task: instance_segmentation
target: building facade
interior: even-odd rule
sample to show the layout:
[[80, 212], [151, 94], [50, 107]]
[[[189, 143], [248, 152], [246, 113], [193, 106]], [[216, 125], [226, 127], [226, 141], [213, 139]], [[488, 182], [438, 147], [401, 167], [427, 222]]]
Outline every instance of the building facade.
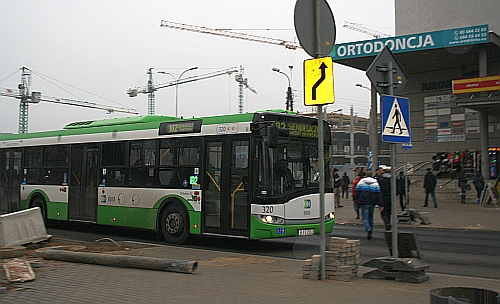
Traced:
[[453, 89], [453, 82], [464, 81], [469, 85], [480, 83], [488, 76], [500, 75], [500, 17], [500, 1], [496, 0], [467, 1], [463, 0], [438, 0], [434, 1], [414, 0], [395, 0], [395, 16], [396, 37], [385, 38], [341, 44], [337, 45], [331, 55], [335, 62], [363, 70], [367, 70], [379, 51], [385, 46], [389, 47], [397, 61], [408, 76], [408, 81], [397, 95], [410, 98], [410, 123], [412, 134], [412, 148], [406, 152], [400, 148], [396, 149], [397, 166], [404, 164], [403, 152], [410, 163], [442, 161], [434, 158], [439, 153], [448, 155], [452, 158], [447, 160], [445, 170], [453, 169], [453, 164], [465, 162], [465, 155], [474, 160], [467, 160], [472, 170], [481, 168], [484, 176], [493, 178], [497, 176], [496, 162], [490, 164], [490, 150], [492, 159], [496, 160], [497, 149], [500, 145], [500, 90], [499, 83], [483, 90], [464, 90], [459, 93]]

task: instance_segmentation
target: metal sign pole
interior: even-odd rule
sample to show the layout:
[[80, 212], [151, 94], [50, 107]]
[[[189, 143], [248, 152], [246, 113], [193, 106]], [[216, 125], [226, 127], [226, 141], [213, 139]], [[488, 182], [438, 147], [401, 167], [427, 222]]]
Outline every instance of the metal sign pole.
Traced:
[[369, 124], [370, 124], [370, 145], [372, 153], [372, 166], [371, 171], [378, 167], [379, 161], [378, 162], [379, 149], [378, 126], [379, 126], [378, 122], [377, 113], [377, 88], [373, 83], [371, 86], [371, 104]]
[[320, 186], [320, 243], [321, 265], [321, 279], [324, 280], [326, 279], [326, 253], [326, 246], [325, 211], [325, 198], [324, 161], [324, 139], [323, 135], [324, 131], [323, 124], [323, 110], [322, 105], [318, 105], [318, 150], [320, 181], [319, 188]]
[[404, 206], [406, 211], [409, 207], [408, 194], [408, 177], [407, 158], [407, 149], [404, 149], [404, 163], [405, 161], [404, 168], [404, 181], [405, 189], [404, 196], [405, 194], [404, 200], [405, 204]]
[[[319, 185], [320, 223], [320, 229], [321, 279], [326, 280], [326, 267], [325, 250], [326, 246], [325, 207], [325, 164], [324, 145], [323, 104], [334, 102], [333, 86], [333, 64], [332, 57], [322, 58], [322, 54], [329, 54], [333, 48], [335, 40], [335, 22], [330, 8], [326, 0], [297, 0], [295, 5], [294, 16], [295, 30], [300, 43], [304, 50], [315, 59], [304, 61], [305, 89], [306, 93], [304, 97], [306, 106], [311, 105], [317, 106], [318, 112], [318, 151], [320, 180]], [[325, 69], [331, 70], [332, 74], [329, 76]], [[321, 75], [317, 75], [317, 70], [321, 71]], [[313, 22], [309, 22], [312, 18]]]
[[[394, 258], [398, 258], [398, 243], [397, 220], [396, 189], [396, 143], [391, 143], [391, 220], [392, 224], [391, 228], [392, 232], [392, 253]], [[393, 88], [393, 62], [388, 60], [388, 93], [392, 96], [394, 91]]]
[[[318, 152], [320, 176], [320, 216], [320, 241], [321, 269], [321, 280], [326, 280], [326, 246], [325, 211], [325, 203], [324, 199], [325, 195], [324, 164], [324, 151], [323, 108], [321, 104], [318, 107]], [[316, 57], [319, 58], [323, 55], [321, 54], [320, 25], [320, 0], [315, 0], [314, 9], [314, 17], [316, 45]]]

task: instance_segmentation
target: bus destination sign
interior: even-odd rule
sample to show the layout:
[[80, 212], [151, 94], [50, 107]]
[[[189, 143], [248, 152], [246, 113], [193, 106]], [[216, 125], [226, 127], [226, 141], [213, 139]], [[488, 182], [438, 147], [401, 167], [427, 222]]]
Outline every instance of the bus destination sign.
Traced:
[[292, 122], [280, 121], [276, 121], [276, 126], [280, 129], [288, 129], [291, 136], [302, 137], [313, 138], [317, 138], [318, 136], [318, 129], [317, 125], [313, 125], [309, 124]]
[[201, 133], [202, 120], [193, 120], [191, 121], [169, 122], [164, 122], [160, 124], [159, 131], [159, 135], [171, 135], [175, 134], [196, 133]]

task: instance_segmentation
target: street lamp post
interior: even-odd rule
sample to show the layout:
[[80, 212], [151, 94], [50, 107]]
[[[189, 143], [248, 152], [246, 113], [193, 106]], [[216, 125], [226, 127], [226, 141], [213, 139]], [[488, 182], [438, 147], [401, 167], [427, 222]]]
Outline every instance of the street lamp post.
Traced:
[[378, 126], [377, 115], [377, 90], [372, 87], [371, 89], [365, 86], [360, 83], [356, 83], [355, 86], [371, 91], [371, 103], [369, 123], [370, 132], [369, 130], [370, 142], [370, 146], [372, 153], [372, 170], [375, 170], [378, 166], [378, 129], [377, 124]]
[[198, 69], [198, 67], [192, 67], [188, 69], [183, 71], [177, 79], [176, 82], [176, 95], [175, 112], [175, 117], [178, 117], [178, 86], [179, 82], [183, 75], [185, 73], [192, 70]]
[[333, 112], [335, 112], [339, 113], [340, 111], [339, 124], [341, 128], [343, 125], [343, 116], [342, 109], [338, 109]]
[[166, 74], [170, 75], [173, 79], [175, 83], [177, 80], [173, 74], [168, 72], [160, 71], [157, 72], [162, 74]]
[[350, 165], [354, 165], [354, 124], [353, 107], [351, 104], [350, 109]]
[[[349, 134], [349, 140], [350, 144], [349, 147], [349, 151], [350, 165], [354, 165], [354, 140], [354, 122], [353, 107], [351, 104], [350, 109], [350, 113]], [[342, 128], [343, 124], [343, 118], [342, 109], [338, 109], [334, 112], [340, 113], [340, 125]]]
[[172, 73], [162, 71], [158, 71], [158, 73], [165, 74], [167, 74], [170, 75], [173, 79], [175, 83], [177, 79], [175, 77]]
[[279, 70], [281, 69], [275, 67], [271, 69], [274, 71], [284, 75], [287, 78], [288, 82], [288, 86], [286, 100], [286, 110], [294, 111], [293, 110], [293, 98], [291, 85], [291, 81], [289, 76], [285, 73]]

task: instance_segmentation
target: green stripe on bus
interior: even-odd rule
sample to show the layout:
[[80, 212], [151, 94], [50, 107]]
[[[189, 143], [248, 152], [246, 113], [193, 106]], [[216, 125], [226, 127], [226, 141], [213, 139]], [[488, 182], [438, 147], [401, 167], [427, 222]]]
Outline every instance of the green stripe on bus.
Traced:
[[156, 229], [156, 223], [157, 209], [143, 208], [130, 207], [116, 206], [102, 206], [102, 205], [98, 207], [98, 216], [97, 223], [99, 224], [117, 226], [124, 226], [136, 228], [151, 229]]
[[59, 220], [68, 220], [68, 203], [64, 202], [50, 202], [50, 201], [46, 203], [47, 207], [47, 217], [48, 219]]
[[190, 223], [190, 233], [193, 234], [201, 234], [201, 212], [193, 211], [195, 210], [191, 210], [189, 211]]

